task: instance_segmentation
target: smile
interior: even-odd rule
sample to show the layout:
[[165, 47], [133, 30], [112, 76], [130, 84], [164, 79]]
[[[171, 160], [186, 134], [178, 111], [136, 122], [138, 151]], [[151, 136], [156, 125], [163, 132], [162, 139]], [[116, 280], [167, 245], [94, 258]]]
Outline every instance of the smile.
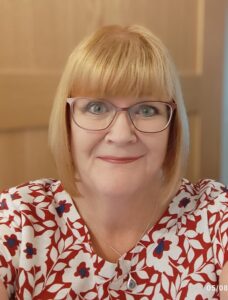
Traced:
[[131, 157], [122, 157], [106, 156], [102, 156], [98, 157], [98, 158], [109, 163], [116, 164], [124, 164], [133, 162], [141, 158], [143, 156]]

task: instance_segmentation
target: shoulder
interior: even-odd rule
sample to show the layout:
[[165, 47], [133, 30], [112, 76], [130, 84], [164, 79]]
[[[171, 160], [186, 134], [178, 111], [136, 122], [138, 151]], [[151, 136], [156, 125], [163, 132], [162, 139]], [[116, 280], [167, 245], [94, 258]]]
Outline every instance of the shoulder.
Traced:
[[212, 251], [214, 258], [214, 263], [216, 267], [216, 273], [219, 275], [223, 266], [228, 259], [228, 188], [223, 184], [214, 180], [208, 179], [199, 180], [198, 182], [194, 184], [185, 179], [184, 179], [180, 188], [177, 194], [177, 200], [176, 209], [179, 213], [181, 226], [183, 230], [186, 230], [185, 234], [201, 242], [205, 246], [201, 249], [208, 249], [208, 251]]
[[55, 179], [46, 178], [27, 182], [11, 188], [4, 190], [0, 193], [0, 219], [8, 216], [13, 214], [15, 217], [25, 211], [29, 210], [33, 210], [33, 206], [37, 208], [41, 205], [46, 202], [47, 204], [52, 205], [55, 201], [58, 198], [59, 194], [66, 194], [60, 181]]
[[223, 183], [210, 179], [201, 179], [194, 185], [196, 192], [201, 195], [209, 195], [212, 199], [217, 197], [222, 194], [223, 195], [227, 196], [228, 190], [228, 189]]
[[221, 226], [224, 221], [227, 217], [228, 209], [228, 188], [224, 184], [211, 179], [204, 179], [200, 180], [194, 184], [187, 180], [183, 179], [181, 186], [177, 194], [177, 198], [176, 207], [180, 213], [181, 216], [185, 216], [187, 219], [194, 220], [204, 220], [204, 225], [208, 224], [208, 227], [213, 234], [218, 230], [218, 225]]
[[2, 190], [0, 194], [13, 193], [16, 191], [24, 192], [25, 193], [31, 189], [33, 190], [38, 189], [40, 188], [41, 190], [48, 191], [52, 186], [61, 185], [61, 183], [59, 180], [50, 178], [41, 178], [43, 179], [39, 179], [26, 182], [10, 188], [8, 189]]
[[185, 198], [187, 202], [194, 202], [195, 209], [202, 209], [206, 207], [210, 210], [214, 211], [213, 210], [212, 206], [217, 208], [217, 210], [221, 209], [223, 210], [227, 207], [228, 203], [228, 187], [221, 183], [217, 181], [210, 179], [202, 179], [195, 183], [191, 183], [188, 179], [183, 179], [179, 190], [176, 197]]
[[202, 216], [202, 214], [210, 216], [210, 214], [218, 214], [227, 210], [228, 204], [228, 188], [223, 184], [214, 180], [210, 179], [202, 179], [195, 183], [193, 183], [186, 179], [182, 179], [180, 186], [175, 196], [171, 202], [169, 209], [170, 213], [174, 214], [178, 214], [180, 218], [184, 217], [188, 218], [193, 219], [197, 216]]
[[[58, 192], [63, 191], [63, 188], [60, 181], [55, 179], [51, 179], [47, 178], [48, 179], [40, 179], [32, 181], [27, 182], [8, 189], [2, 190], [0, 193], [0, 198], [1, 200], [5, 199], [9, 199], [15, 202], [22, 201], [28, 201], [37, 197], [38, 196], [47, 194], [54, 195]], [[4, 205], [3, 203], [1, 207]]]
[[170, 206], [170, 213], [177, 215], [182, 227], [193, 230], [203, 234], [205, 237], [207, 234], [207, 240], [214, 241], [217, 236], [221, 233], [221, 229], [225, 233], [228, 227], [228, 188], [223, 184], [214, 180], [208, 179], [199, 180], [197, 183], [192, 183], [186, 179], [183, 179], [180, 187], [173, 201]]
[[227, 192], [228, 190], [227, 186], [222, 183], [212, 179], [201, 179], [199, 180], [195, 183], [190, 182], [188, 179], [184, 178], [183, 177], [182, 182], [180, 189], [185, 189], [186, 191], [190, 191], [194, 192], [198, 194], [214, 192], [216, 191], [219, 192]]
[[[0, 194], [0, 280], [2, 280], [7, 288], [9, 294], [13, 294], [17, 278], [20, 284], [24, 285], [24, 275], [23, 270], [29, 271], [38, 265], [43, 266], [48, 257], [53, 253], [57, 253], [60, 237], [64, 230], [64, 238], [68, 229], [63, 214], [68, 207], [73, 205], [70, 196], [64, 189], [60, 181], [53, 179], [41, 179], [32, 181], [4, 190]], [[67, 203], [64, 207], [60, 206], [62, 202]], [[20, 271], [22, 277], [19, 278]], [[23, 277], [22, 281], [19, 279]]]

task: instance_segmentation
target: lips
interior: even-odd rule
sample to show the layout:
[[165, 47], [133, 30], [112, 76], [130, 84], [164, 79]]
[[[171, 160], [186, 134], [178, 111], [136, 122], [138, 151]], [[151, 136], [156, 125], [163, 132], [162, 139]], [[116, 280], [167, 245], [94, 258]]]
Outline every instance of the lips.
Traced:
[[107, 156], [99, 156], [98, 158], [105, 161], [110, 163], [119, 164], [130, 163], [135, 161], [141, 158], [142, 156], [127, 157], [123, 157]]

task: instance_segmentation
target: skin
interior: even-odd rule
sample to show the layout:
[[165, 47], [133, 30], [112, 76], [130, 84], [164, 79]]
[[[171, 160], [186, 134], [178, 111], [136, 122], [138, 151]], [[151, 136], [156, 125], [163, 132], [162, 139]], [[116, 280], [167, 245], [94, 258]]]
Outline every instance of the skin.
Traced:
[[[101, 237], [119, 250], [122, 244], [122, 253], [132, 246], [142, 233], [148, 223], [156, 221], [167, 205], [160, 197], [160, 193], [162, 189], [161, 178], [162, 165], [165, 157], [168, 139], [169, 130], [167, 129], [159, 133], [143, 133], [136, 130], [128, 117], [127, 112], [120, 112], [115, 120], [108, 129], [100, 131], [89, 131], [79, 128], [71, 119], [71, 146], [73, 159], [78, 171], [81, 182], [78, 186], [83, 197], [74, 199], [80, 212], [93, 234]], [[112, 164], [105, 162], [98, 158], [103, 155], [126, 156], [135, 156], [142, 155], [143, 157], [129, 164]], [[143, 100], [120, 98], [115, 98], [110, 100], [113, 104], [119, 107], [126, 107]]]
[[219, 280], [220, 292], [220, 300], [227, 300], [228, 298], [228, 263], [227, 261], [223, 267]]
[[1, 299], [4, 300], [8, 300], [8, 297], [6, 289], [3, 283], [0, 281], [0, 291]]

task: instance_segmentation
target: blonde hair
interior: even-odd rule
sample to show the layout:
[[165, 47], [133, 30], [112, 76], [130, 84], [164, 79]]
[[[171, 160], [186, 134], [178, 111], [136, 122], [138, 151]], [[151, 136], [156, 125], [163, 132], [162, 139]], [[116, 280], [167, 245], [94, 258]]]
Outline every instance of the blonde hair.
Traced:
[[170, 101], [174, 99], [177, 105], [177, 108], [170, 127], [169, 138], [166, 157], [163, 165], [164, 183], [164, 188], [170, 196], [174, 194], [185, 171], [186, 164], [188, 153], [189, 135], [187, 118], [178, 76], [174, 65], [166, 48], [160, 40], [147, 29], [138, 25], [126, 26], [126, 27], [114, 25], [102, 27], [79, 44], [72, 53], [69, 58], [58, 87], [50, 119], [49, 134], [49, 142], [63, 186], [72, 195], [76, 195], [78, 191], [75, 178], [76, 168], [73, 163], [70, 146], [70, 132], [68, 107], [66, 103], [67, 97], [84, 96], [96, 96], [103, 97], [126, 96], [133, 97], [156, 96]]

